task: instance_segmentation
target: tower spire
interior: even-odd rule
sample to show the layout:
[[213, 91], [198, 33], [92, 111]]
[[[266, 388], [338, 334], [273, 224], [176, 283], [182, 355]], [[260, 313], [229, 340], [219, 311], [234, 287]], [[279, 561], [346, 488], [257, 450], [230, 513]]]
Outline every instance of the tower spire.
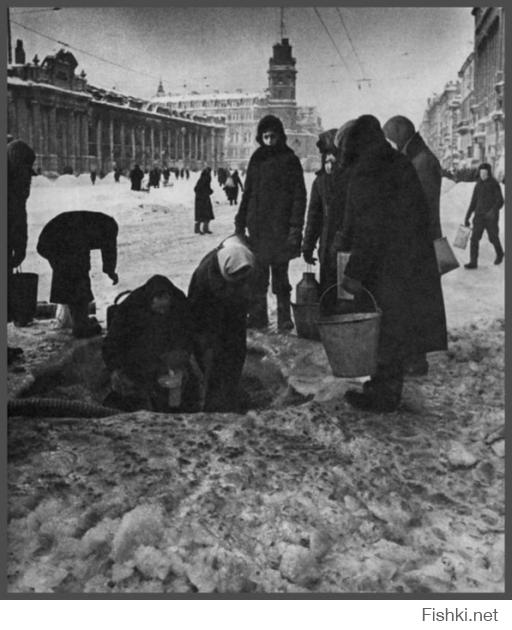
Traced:
[[280, 34], [281, 40], [283, 40], [285, 36], [285, 31], [284, 12], [284, 7], [280, 7]]

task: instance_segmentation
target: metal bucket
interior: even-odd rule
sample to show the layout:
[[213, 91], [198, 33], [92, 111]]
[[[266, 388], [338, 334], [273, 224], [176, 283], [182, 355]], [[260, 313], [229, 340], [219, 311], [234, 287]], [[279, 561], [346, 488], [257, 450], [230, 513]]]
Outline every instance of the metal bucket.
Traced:
[[320, 307], [319, 303], [312, 303], [296, 304], [292, 303], [293, 314], [298, 337], [320, 341], [320, 334], [317, 323], [320, 315]]
[[[375, 308], [375, 312], [338, 314], [326, 316], [319, 315], [318, 326], [321, 338], [333, 375], [339, 377], [351, 377], [370, 376], [375, 374], [377, 365], [377, 357], [381, 317], [382, 313], [370, 292], [367, 291], [371, 298]], [[328, 288], [322, 295], [320, 299], [320, 308], [325, 294], [338, 285], [335, 284]]]
[[35, 316], [37, 308], [38, 274], [34, 273], [17, 271], [11, 276], [8, 289], [9, 293], [8, 299], [10, 315], [16, 326], [26, 326], [32, 321]]

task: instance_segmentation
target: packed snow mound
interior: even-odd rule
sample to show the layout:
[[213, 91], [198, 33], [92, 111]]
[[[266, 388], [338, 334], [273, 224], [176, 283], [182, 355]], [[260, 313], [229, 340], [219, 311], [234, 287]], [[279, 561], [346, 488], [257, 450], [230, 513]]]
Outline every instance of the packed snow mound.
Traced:
[[32, 177], [31, 182], [31, 188], [42, 188], [53, 187], [55, 183], [43, 175], [40, 175]]
[[73, 187], [77, 185], [77, 178], [75, 175], [67, 174], [63, 174], [56, 179], [55, 184], [58, 187]]

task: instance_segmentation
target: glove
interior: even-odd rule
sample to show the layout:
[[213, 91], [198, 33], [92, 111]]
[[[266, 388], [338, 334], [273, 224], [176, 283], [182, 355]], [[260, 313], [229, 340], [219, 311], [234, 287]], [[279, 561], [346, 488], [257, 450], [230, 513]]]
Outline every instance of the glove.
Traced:
[[353, 279], [345, 275], [342, 282], [342, 288], [348, 292], [357, 295], [363, 292], [364, 288], [362, 284], [359, 280]]
[[467, 218], [464, 223], [465, 227], [470, 227], [470, 220]]
[[317, 258], [313, 257], [313, 252], [309, 250], [303, 252], [303, 258], [306, 263], [310, 265], [315, 265]]
[[113, 285], [117, 285], [119, 281], [119, 279], [118, 274], [114, 272], [115, 273], [109, 273], [108, 275], [109, 277], [112, 281]]

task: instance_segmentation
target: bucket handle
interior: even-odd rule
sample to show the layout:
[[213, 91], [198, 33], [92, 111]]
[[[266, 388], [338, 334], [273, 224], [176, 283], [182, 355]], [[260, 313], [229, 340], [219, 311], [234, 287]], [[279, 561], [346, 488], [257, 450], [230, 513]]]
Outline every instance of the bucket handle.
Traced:
[[120, 298], [132, 292], [130, 291], [132, 290], [126, 290], [118, 294], [114, 300], [114, 304], [117, 304]]
[[[334, 288], [338, 286], [338, 283], [334, 283], [325, 290], [320, 297], [319, 304], [319, 310], [321, 313], [322, 301], [323, 299], [328, 292]], [[364, 291], [369, 295], [371, 299], [376, 312], [378, 313], [379, 311], [380, 310], [374, 297], [370, 291], [364, 287], [362, 287], [363, 291]]]

